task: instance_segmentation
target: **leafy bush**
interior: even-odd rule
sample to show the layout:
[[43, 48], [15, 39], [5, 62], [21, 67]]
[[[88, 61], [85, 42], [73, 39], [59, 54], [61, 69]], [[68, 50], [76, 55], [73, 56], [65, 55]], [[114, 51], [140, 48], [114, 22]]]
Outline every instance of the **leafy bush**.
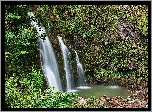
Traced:
[[[52, 92], [50, 95], [50, 93], [52, 90], [52, 88], [50, 88], [46, 89], [43, 93], [41, 89], [36, 89], [35, 81], [31, 81], [30, 80], [31, 84], [28, 88], [23, 89], [23, 90], [18, 87], [17, 84], [17, 79], [14, 80], [13, 77], [11, 77], [6, 81], [5, 86], [5, 102], [6, 108], [70, 108], [72, 103], [75, 99], [77, 96], [78, 95], [74, 93], [56, 92]], [[26, 79], [25, 82], [20, 82], [22, 83], [20, 84], [27, 83]]]

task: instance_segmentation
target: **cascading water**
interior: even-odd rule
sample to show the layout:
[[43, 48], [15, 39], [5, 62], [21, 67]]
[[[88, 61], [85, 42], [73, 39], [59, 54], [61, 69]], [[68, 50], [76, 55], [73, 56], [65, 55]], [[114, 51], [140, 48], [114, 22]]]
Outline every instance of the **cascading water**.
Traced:
[[69, 51], [65, 44], [63, 42], [62, 37], [58, 36], [57, 35], [60, 44], [60, 48], [61, 48], [64, 61], [64, 69], [66, 74], [67, 88], [67, 92], [73, 92], [76, 90], [72, 90], [72, 86], [73, 82], [72, 83], [73, 79], [72, 81], [72, 75], [70, 71], [69, 58]]
[[39, 44], [39, 48], [41, 60], [40, 61], [42, 70], [47, 81], [48, 86], [54, 87], [54, 90], [52, 91], [56, 92], [62, 90], [62, 89], [59, 73], [57, 64], [53, 49], [48, 37], [46, 34], [45, 28], [43, 27], [38, 26], [38, 21], [35, 17], [33, 13], [34, 12], [28, 12], [28, 16], [29, 16], [31, 21], [31, 25], [35, 28], [39, 36], [42, 37], [42, 35], [46, 35], [44, 40], [40, 38], [38, 40]]
[[80, 63], [78, 55], [76, 51], [74, 49], [76, 56], [77, 70], [78, 76], [79, 74], [78, 83], [78, 88], [86, 89], [91, 87], [85, 86], [87, 85], [86, 81], [86, 77], [84, 72], [82, 64]]

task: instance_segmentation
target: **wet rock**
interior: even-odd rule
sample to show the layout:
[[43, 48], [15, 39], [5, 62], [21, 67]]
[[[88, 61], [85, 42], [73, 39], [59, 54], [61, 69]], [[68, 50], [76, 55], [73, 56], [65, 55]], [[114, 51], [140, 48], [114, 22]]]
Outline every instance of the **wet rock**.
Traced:
[[129, 97], [128, 96], [127, 101], [133, 101], [133, 99]]
[[83, 98], [79, 100], [79, 103], [82, 104], [86, 104], [86, 100]]
[[110, 97], [109, 99], [107, 96], [106, 101], [110, 101]]
[[129, 85], [133, 85], [133, 81], [130, 79], [128, 79], [128, 83]]
[[129, 104], [132, 104], [134, 102], [132, 101], [128, 101]]
[[145, 107], [146, 108], [148, 108], [148, 102]]
[[138, 79], [136, 83], [136, 84], [140, 85], [140, 80]]
[[134, 86], [133, 85], [128, 85], [128, 89], [132, 89], [130, 90], [134, 89]]
[[137, 90], [141, 90], [142, 88], [142, 86], [138, 85], [137, 86]]
[[101, 84], [103, 83], [99, 80], [101, 79], [96, 79], [96, 84]]

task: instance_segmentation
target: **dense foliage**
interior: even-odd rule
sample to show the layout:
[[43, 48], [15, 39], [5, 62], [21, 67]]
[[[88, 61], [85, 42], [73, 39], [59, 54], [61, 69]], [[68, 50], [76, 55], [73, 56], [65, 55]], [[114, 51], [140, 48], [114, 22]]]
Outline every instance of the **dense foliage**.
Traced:
[[34, 32], [34, 29], [30, 26], [30, 22], [28, 17], [27, 16], [27, 12], [30, 8], [26, 6], [16, 5], [18, 6], [12, 5], [6, 5], [5, 8], [5, 62], [5, 107], [8, 108], [59, 108], [68, 107], [70, 106], [77, 95], [73, 93], [66, 93], [62, 92], [54, 93], [49, 94], [51, 90], [52, 89], [46, 89], [44, 92], [43, 83], [43, 75], [40, 69], [39, 62], [39, 56], [37, 48], [37, 36]]
[[[103, 69], [114, 70], [120, 72], [126, 73], [125, 75], [133, 76], [138, 78], [141, 77], [148, 77], [148, 6], [144, 5], [136, 5], [138, 6], [132, 5], [102, 5], [98, 6], [94, 5], [71, 5], [67, 6], [65, 5], [61, 6], [57, 5], [58, 6], [48, 6], [49, 11], [40, 11], [39, 13], [44, 15], [44, 18], [49, 21], [50, 25], [50, 31], [55, 34], [59, 34], [63, 36], [69, 45], [73, 46], [73, 49], [78, 49], [79, 54], [81, 62], [83, 62], [84, 67], [87, 74], [92, 73], [98, 72]], [[133, 28], [133, 31], [139, 35], [139, 39], [137, 43], [134, 39], [127, 38], [123, 39], [121, 35], [119, 35], [115, 27], [118, 22], [118, 18], [124, 18], [130, 23]]]
[[[51, 32], [55, 34], [59, 34], [66, 38], [67, 44], [71, 45], [74, 49], [78, 49], [81, 61], [85, 67], [85, 70], [87, 73], [92, 72], [94, 73], [100, 71], [102, 67], [102, 69], [112, 70], [116, 70], [119, 72], [125, 72], [132, 76], [139, 78], [140, 77], [147, 77], [148, 73], [148, 6], [144, 5], [136, 5], [138, 6], [132, 5], [102, 5], [98, 6], [94, 5], [68, 5], [70, 6], [64, 5], [58, 5], [54, 6], [43, 6], [44, 8], [37, 11], [37, 15], [41, 15], [42, 21], [45, 26], [49, 23], [50, 28], [49, 28]], [[117, 32], [115, 27], [118, 22], [118, 18], [124, 18], [130, 23], [133, 28], [133, 31], [139, 35], [139, 42], [129, 38], [123, 39]], [[131, 67], [128, 66], [135, 66]]]
[[[44, 90], [43, 86], [44, 86], [43, 74], [42, 73], [39, 64], [39, 54], [37, 48], [37, 35], [34, 31], [33, 27], [30, 24], [29, 17], [27, 16], [27, 12], [30, 11], [34, 12], [36, 17], [40, 22], [40, 24], [46, 28], [49, 36], [52, 37], [51, 41], [53, 45], [57, 45], [56, 36], [58, 34], [62, 36], [68, 48], [75, 49], [78, 51], [79, 57], [84, 67], [86, 74], [90, 77], [95, 76], [93, 77], [107, 76], [109, 75], [121, 77], [125, 75], [129, 76], [133, 76], [136, 78], [144, 78], [148, 76], [148, 6], [144, 5], [76, 5], [6, 5], [5, 8], [5, 103], [6, 107], [11, 108], [23, 108], [27, 107], [36, 108], [46, 107], [53, 108], [81, 107], [81, 105], [72, 106], [72, 102], [77, 96], [77, 94], [60, 92], [49, 94], [45, 91], [50, 91], [50, 89]], [[118, 22], [118, 18], [125, 18], [132, 26], [135, 32], [137, 32], [139, 36], [139, 40], [137, 45], [134, 39], [127, 38], [123, 39], [121, 35], [119, 35], [115, 27]], [[59, 46], [54, 46], [55, 49]], [[90, 103], [91, 107], [93, 107]]]

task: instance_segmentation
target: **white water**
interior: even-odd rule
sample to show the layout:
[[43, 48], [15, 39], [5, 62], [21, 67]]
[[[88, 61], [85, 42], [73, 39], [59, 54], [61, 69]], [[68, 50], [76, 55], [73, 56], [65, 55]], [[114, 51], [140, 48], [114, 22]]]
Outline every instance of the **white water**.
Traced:
[[[86, 84], [86, 77], [85, 77], [84, 70], [83, 70], [83, 67], [82, 64], [80, 63], [79, 58], [77, 52], [74, 50], [76, 55], [76, 63], [77, 63], [77, 72], [79, 76], [78, 81], [80, 81], [78, 82], [79, 89], [84, 89], [84, 88], [87, 88], [86, 86], [87, 84]], [[88, 88], [89, 88], [89, 87]]]
[[107, 86], [110, 88], [116, 89], [114, 88], [119, 88], [119, 86]]
[[81, 86], [77, 87], [77, 89], [90, 89], [92, 87], [84, 86]]
[[68, 92], [77, 92], [79, 90], [68, 90], [70, 91], [65, 91]]
[[[59, 74], [58, 69], [57, 63], [56, 60], [52, 46], [52, 44], [51, 44], [49, 39], [47, 35], [44, 40], [40, 38], [38, 39], [39, 43], [39, 48], [41, 60], [40, 61], [42, 70], [47, 81], [48, 86], [54, 87], [54, 90], [52, 91], [56, 92], [62, 90], [62, 88]], [[28, 16], [29, 16], [31, 20], [31, 24], [36, 30], [39, 36], [42, 37], [41, 35], [44, 34], [46, 34], [45, 28], [40, 26], [38, 26], [38, 21], [35, 17], [33, 13], [34, 12], [28, 12]]]
[[67, 89], [66, 87], [67, 91], [71, 92], [69, 91], [73, 91], [72, 88], [73, 81], [72, 83], [73, 79], [72, 81], [72, 75], [70, 71], [69, 58], [69, 51], [65, 44], [63, 42], [62, 37], [58, 36], [57, 35], [60, 45], [60, 49], [61, 47], [64, 62], [64, 68], [66, 75], [66, 81]]

